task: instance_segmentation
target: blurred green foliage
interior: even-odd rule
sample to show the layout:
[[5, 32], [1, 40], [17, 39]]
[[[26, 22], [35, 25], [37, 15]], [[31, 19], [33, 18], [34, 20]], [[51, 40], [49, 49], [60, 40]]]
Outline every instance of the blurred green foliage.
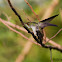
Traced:
[[[8, 29], [5, 25], [0, 22], [0, 62], [15, 62], [16, 59], [21, 52], [24, 46], [27, 41], [27, 40], [22, 37], [18, 34], [15, 33]], [[50, 62], [50, 53], [49, 49], [42, 48], [37, 45], [33, 44], [31, 49], [27, 56], [26, 57], [23, 62]], [[62, 29], [62, 22], [59, 9], [61, 8], [62, 10], [62, 0], [60, 0], [59, 4], [58, 5], [54, 10], [53, 14], [52, 15], [58, 14], [59, 12], [59, 16], [57, 17], [52, 21], [50, 22], [57, 25], [59, 26], [57, 27], [46, 27], [45, 29], [47, 37], [49, 37], [49, 38], [53, 36], [61, 27]], [[11, 22], [20, 26], [21, 26], [21, 24], [18, 18], [13, 12], [10, 8], [7, 2], [7, 0], [0, 0], [0, 18], [5, 19], [3, 20], [7, 20], [7, 19], [4, 14], [1, 13], [5, 12], [8, 16], [11, 16], [12, 17], [10, 21]], [[13, 5], [17, 11], [21, 16], [24, 22], [26, 22], [27, 21], [25, 16], [22, 10], [19, 9], [23, 9], [26, 13], [27, 15], [34, 19], [34, 21], [37, 21], [37, 19], [36, 19], [28, 5], [23, 1], [25, 0], [15, 0], [17, 1], [13, 0], [14, 1], [11, 1]], [[29, 2], [32, 6], [36, 13], [40, 13], [38, 12], [41, 11], [41, 15], [39, 16], [41, 19], [45, 11], [45, 7], [46, 9], [48, 7], [52, 0], [46, 0], [48, 1], [44, 0], [29, 0]], [[62, 45], [62, 32], [61, 32], [53, 39], [51, 40], [53, 40], [57, 43], [61, 45]], [[62, 58], [62, 54], [59, 52], [55, 50], [52, 50], [53, 55], [53, 59], [56, 58], [62, 59], [60, 58]], [[25, 33], [19, 30], [17, 30], [24, 34], [28, 37], [30, 37], [30, 35], [28, 35]], [[54, 62], [56, 62], [55, 60]]]

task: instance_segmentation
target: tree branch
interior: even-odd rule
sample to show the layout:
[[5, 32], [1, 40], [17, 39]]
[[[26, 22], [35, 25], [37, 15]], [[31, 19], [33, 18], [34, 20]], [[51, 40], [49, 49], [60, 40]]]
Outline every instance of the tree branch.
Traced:
[[[12, 10], [15, 14], [16, 15], [17, 15], [22, 25], [28, 32], [29, 33], [32, 35], [35, 40], [38, 40], [34, 34], [34, 33], [29, 30], [25, 25], [20, 16], [17, 12], [13, 7], [10, 1], [11, 0], [8, 0], [8, 2]], [[40, 42], [38, 41], [37, 41], [38, 43]]]
[[[36, 42], [35, 42], [32, 40], [28, 38], [24, 35], [16, 30], [12, 28], [7, 24], [0, 18], [0, 21], [11, 30], [14, 32], [15, 32], [23, 37], [28, 40], [34, 43], [35, 44], [40, 45], [38, 46], [42, 46]], [[26, 31], [25, 30], [25, 32], [26, 32]]]
[[[37, 37], [33, 34], [35, 33], [33, 33], [25, 26], [23, 21], [22, 20], [20, 16], [13, 7], [10, 1], [11, 0], [8, 0], [8, 2], [10, 6], [13, 11], [18, 17], [21, 22], [21, 23], [23, 26], [28, 32], [29, 33], [33, 36], [33, 37], [41, 46], [45, 48], [54, 49], [59, 51], [62, 52], [62, 49], [55, 47], [56, 46], [44, 45], [43, 43], [39, 43], [41, 42], [41, 38], [40, 40], [36, 38]], [[38, 34], [39, 34], [39, 33], [38, 32]]]
[[39, 21], [40, 21], [39, 17], [38, 16], [34, 11], [31, 5], [25, 0], [24, 0], [30, 8]]
[[[29, 33], [24, 28], [20, 27], [20, 26], [13, 24], [12, 23], [4, 20], [3, 20], [0, 18], [0, 21], [3, 21], [3, 23], [7, 24], [15, 28], [15, 25], [17, 29], [24, 31], [24, 32]], [[59, 44], [56, 43], [54, 41], [50, 40], [48, 38], [46, 38], [46, 41], [48, 41], [48, 43], [52, 44], [54, 46], [58, 47], [58, 48], [62, 49], [62, 46], [60, 46]], [[32, 42], [38, 45], [41, 45], [37, 43], [35, 41], [30, 40]], [[60, 29], [61, 32], [61, 29]], [[16, 32], [16, 33], [18, 33]], [[23, 37], [23, 36], [21, 35]], [[10, 29], [11, 30], [11, 29]], [[25, 38], [26, 39], [26, 38]], [[48, 40], [49, 40], [49, 41]]]

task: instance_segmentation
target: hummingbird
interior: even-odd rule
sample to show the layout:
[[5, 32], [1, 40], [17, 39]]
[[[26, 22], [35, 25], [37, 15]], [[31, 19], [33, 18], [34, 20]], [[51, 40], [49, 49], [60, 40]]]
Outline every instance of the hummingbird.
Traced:
[[35, 36], [39, 37], [43, 39], [44, 34], [43, 33], [43, 29], [48, 26], [57, 26], [57, 25], [49, 23], [51, 21], [57, 16], [59, 15], [55, 15], [53, 16], [48, 18], [37, 23], [38, 22], [28, 22], [24, 24], [29, 28], [31, 28]]

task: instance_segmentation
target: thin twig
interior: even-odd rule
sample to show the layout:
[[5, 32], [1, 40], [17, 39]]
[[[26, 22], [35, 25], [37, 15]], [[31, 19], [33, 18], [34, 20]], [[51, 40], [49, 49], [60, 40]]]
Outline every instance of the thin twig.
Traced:
[[3, 13], [7, 18], [8, 21], [10, 21], [11, 17], [7, 17], [9, 16], [4, 12]]
[[16, 25], [16, 28], [25, 32], [28, 33], [27, 30], [26, 30], [23, 28], [19, 26], [8, 21], [5, 21], [1, 19], [3, 22], [15, 28]]
[[55, 35], [50, 38], [47, 42], [49, 41], [58, 35], [60, 31], [61, 33], [62, 29], [62, 27]]
[[53, 62], [52, 55], [52, 50], [50, 48], [50, 58], [51, 62]]
[[43, 40], [43, 44], [45, 44], [47, 40], [46, 39], [46, 34], [44, 28], [43, 31], [44, 35]]
[[1, 22], [5, 25], [11, 30], [19, 34], [23, 37], [28, 40], [28, 38], [24, 36], [24, 35], [12, 28], [8, 25], [5, 23], [0, 19]]
[[[61, 46], [53, 41], [51, 40], [47, 43], [49, 43], [59, 48], [60, 49], [62, 49], [62, 46]], [[50, 39], [46, 38], [47, 41]]]
[[25, 0], [24, 0], [30, 8], [39, 21], [40, 21], [39, 17], [38, 16], [34, 11], [31, 5]]
[[27, 20], [31, 22], [31, 21], [27, 16], [23, 9], [22, 9], [24, 14], [27, 19]]

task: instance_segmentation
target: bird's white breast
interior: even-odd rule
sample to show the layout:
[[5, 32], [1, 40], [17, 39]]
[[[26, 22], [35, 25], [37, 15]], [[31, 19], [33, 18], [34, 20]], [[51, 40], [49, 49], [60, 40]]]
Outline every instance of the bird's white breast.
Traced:
[[32, 29], [34, 33], [35, 36], [36, 34], [36, 27], [35, 26], [31, 26]]

